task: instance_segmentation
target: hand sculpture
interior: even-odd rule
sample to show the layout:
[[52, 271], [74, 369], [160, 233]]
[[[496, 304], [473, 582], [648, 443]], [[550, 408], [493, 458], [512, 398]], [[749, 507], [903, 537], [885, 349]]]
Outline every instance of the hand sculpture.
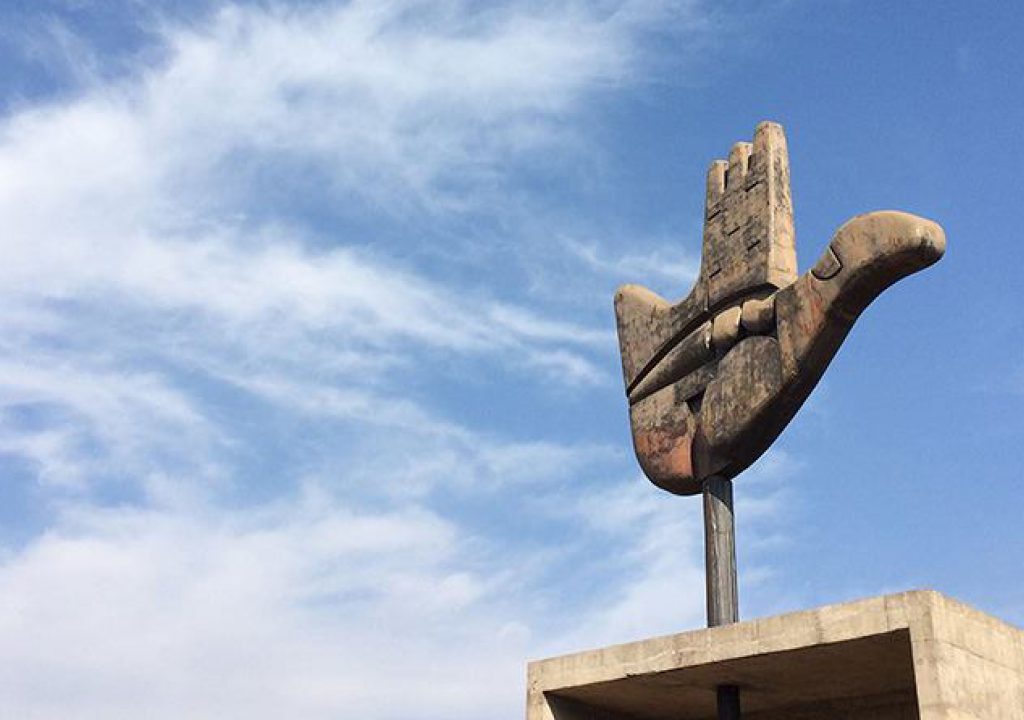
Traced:
[[764, 122], [757, 127], [753, 143], [736, 143], [727, 161], [714, 161], [708, 172], [702, 263], [699, 276], [689, 295], [675, 306], [641, 286], [626, 285], [615, 296], [618, 332], [635, 450], [644, 472], [657, 486], [677, 494], [699, 494], [703, 481], [712, 475], [732, 478], [754, 462], [773, 442], [813, 389], [861, 311], [890, 284], [938, 261], [945, 249], [944, 232], [938, 224], [903, 212], [885, 211], [856, 216], [838, 229], [818, 262], [798, 279], [786, 143], [781, 125]]

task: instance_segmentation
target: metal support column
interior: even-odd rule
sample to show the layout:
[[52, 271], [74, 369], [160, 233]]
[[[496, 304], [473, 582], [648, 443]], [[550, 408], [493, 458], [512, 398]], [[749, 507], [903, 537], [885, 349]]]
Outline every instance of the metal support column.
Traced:
[[[706, 479], [703, 484], [703, 501], [705, 533], [707, 623], [709, 627], [738, 622], [738, 599], [732, 481], [725, 477], [713, 476]], [[718, 720], [740, 720], [740, 697], [739, 688], [733, 685], [722, 685], [717, 688]]]

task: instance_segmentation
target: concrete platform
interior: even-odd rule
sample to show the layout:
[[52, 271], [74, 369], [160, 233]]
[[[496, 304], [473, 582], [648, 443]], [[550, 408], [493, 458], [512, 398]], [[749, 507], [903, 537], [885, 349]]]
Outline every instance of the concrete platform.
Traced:
[[1024, 720], [1024, 631], [933, 591], [913, 591], [625, 644], [529, 663], [526, 720], [715, 720], [715, 687], [721, 683], [741, 686], [744, 720]]

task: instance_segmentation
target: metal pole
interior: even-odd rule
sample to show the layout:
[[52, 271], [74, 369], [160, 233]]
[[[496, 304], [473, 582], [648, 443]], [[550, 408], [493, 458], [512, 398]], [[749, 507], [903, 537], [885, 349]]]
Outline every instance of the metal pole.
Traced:
[[707, 623], [709, 627], [738, 622], [738, 602], [732, 480], [718, 476], [711, 476], [703, 482], [703, 501], [705, 529]]
[[738, 687], [734, 685], [719, 685], [717, 689], [718, 720], [741, 720], [740, 699], [740, 692]]
[[[707, 621], [709, 627], [737, 622], [739, 617], [735, 544], [732, 481], [726, 477], [712, 476], [703, 482], [703, 501], [705, 533]], [[740, 720], [740, 698], [739, 687], [732, 685], [722, 685], [717, 687], [718, 720]]]

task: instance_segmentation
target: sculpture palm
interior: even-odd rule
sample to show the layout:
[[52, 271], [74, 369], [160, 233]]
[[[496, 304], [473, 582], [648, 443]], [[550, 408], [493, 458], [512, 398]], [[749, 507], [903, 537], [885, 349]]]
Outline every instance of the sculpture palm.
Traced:
[[862, 310], [890, 284], [939, 260], [945, 249], [944, 231], [936, 223], [906, 213], [886, 211], [857, 216], [841, 226], [812, 270], [797, 278], [787, 150], [782, 127], [773, 123], [760, 123], [752, 143], [736, 143], [727, 161], [714, 161], [708, 173], [702, 262], [699, 276], [688, 297], [674, 305], [641, 286], [628, 285], [619, 289], [614, 300], [635, 452], [644, 471], [654, 484], [676, 494], [698, 494], [703, 481], [712, 475], [731, 478], [750, 465], [769, 447], [813, 389]]

